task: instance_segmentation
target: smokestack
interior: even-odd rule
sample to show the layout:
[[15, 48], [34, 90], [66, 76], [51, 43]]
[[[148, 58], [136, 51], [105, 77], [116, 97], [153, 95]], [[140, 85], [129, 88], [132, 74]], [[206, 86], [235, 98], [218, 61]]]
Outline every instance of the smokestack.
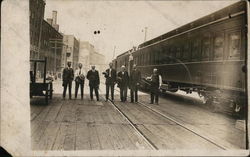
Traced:
[[52, 27], [54, 27], [58, 32], [59, 30], [59, 25], [57, 24], [53, 24]]
[[52, 24], [54, 24], [54, 26], [57, 22], [57, 11], [53, 11], [52, 14], [52, 21], [53, 19]]
[[51, 18], [47, 18], [47, 22], [51, 25], [52, 25], [52, 19]]

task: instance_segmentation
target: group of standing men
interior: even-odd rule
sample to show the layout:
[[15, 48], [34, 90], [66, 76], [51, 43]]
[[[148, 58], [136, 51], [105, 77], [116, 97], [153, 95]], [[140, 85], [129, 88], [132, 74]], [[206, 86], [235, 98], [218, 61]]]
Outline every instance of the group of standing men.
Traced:
[[[75, 75], [74, 72], [72, 67], [71, 69], [71, 64], [72, 63], [68, 62], [67, 66], [63, 71], [63, 84], [62, 84], [64, 88], [63, 91], [63, 99], [65, 99], [67, 88], [68, 86], [69, 92], [69, 99], [72, 99], [71, 92], [72, 86], [72, 82], [74, 79], [75, 77], [75, 99], [77, 98], [78, 92], [79, 87], [80, 87], [81, 93], [81, 99], [83, 99], [84, 89], [84, 85], [85, 79], [84, 70], [82, 69], [82, 65], [83, 64], [79, 63], [78, 68], [75, 72]], [[99, 101], [99, 95], [98, 91], [100, 83], [100, 81], [99, 74], [97, 70], [95, 70], [95, 65], [91, 66], [91, 70], [88, 71], [86, 76], [89, 81], [90, 93], [90, 97], [92, 101], [93, 99], [93, 91], [95, 91], [95, 96], [96, 94], [97, 101]]]
[[113, 64], [111, 62], [109, 65], [109, 69], [108, 69], [103, 73], [106, 79], [106, 102], [109, 98], [109, 91], [111, 91], [111, 99], [113, 102], [114, 98], [114, 87], [116, 83], [119, 85], [117, 85], [120, 89], [120, 96], [121, 102], [126, 102], [127, 100], [127, 92], [128, 88], [130, 88], [131, 100], [132, 104], [134, 102], [138, 102], [138, 89], [141, 78], [141, 74], [139, 70], [138, 72], [136, 65], [133, 66], [133, 69], [130, 76], [126, 70], [125, 66], [123, 66], [121, 67], [121, 71], [117, 73], [115, 69], [112, 68]]
[[[141, 72], [138, 70], [136, 65], [134, 65], [130, 75], [130, 77], [124, 65], [121, 67], [121, 71], [117, 73], [113, 66], [111, 62], [108, 69], [103, 73], [106, 80], [105, 85], [106, 83], [106, 102], [109, 98], [109, 93], [111, 93], [111, 101], [114, 101], [114, 88], [116, 83], [120, 90], [120, 96], [121, 102], [127, 102], [127, 91], [129, 87], [130, 89], [131, 103], [138, 102], [138, 89], [140, 85], [141, 79]], [[78, 69], [74, 72], [71, 67], [71, 63], [69, 62], [67, 67], [63, 70], [63, 88], [64, 86], [63, 95], [63, 99], [66, 95], [67, 86], [69, 89], [69, 99], [71, 99], [71, 94], [72, 82], [75, 78], [75, 99], [77, 97], [79, 86], [81, 91], [81, 99], [83, 99], [83, 95], [85, 78], [81, 63], [79, 63]], [[100, 83], [99, 72], [95, 70], [95, 66], [91, 66], [91, 70], [88, 71], [86, 77], [89, 81], [90, 93], [90, 97], [93, 101], [93, 92], [94, 90], [98, 102], [99, 100], [99, 93], [98, 91]], [[160, 87], [162, 83], [161, 77], [158, 73], [156, 68], [155, 70], [154, 68], [153, 75], [147, 79], [151, 82], [151, 103], [155, 103], [158, 104], [158, 92]]]

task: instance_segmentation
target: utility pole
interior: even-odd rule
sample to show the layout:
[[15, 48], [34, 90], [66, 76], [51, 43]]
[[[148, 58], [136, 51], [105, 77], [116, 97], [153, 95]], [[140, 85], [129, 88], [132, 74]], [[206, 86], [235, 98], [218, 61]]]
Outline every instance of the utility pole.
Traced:
[[116, 46], [114, 46], [113, 54], [113, 58], [112, 58], [113, 60], [115, 56], [115, 52]]
[[57, 70], [57, 65], [59, 62], [57, 64], [57, 57], [58, 59], [57, 51], [58, 53], [57, 49], [62, 49], [62, 46], [60, 46], [64, 44], [63, 43], [61, 39], [50, 39], [50, 44], [53, 45], [54, 43], [54, 47], [52, 45], [51, 49], [53, 50], [54, 49], [54, 67], [52, 63], [52, 69], [50, 70], [53, 70], [56, 74]]
[[147, 29], [149, 28], [145, 27], [145, 31], [144, 40], [145, 43], [147, 36]]
[[39, 36], [38, 43], [38, 59], [40, 59], [40, 56], [41, 44], [42, 31], [43, 27], [42, 29], [43, 24], [44, 14], [44, 10], [43, 8], [42, 15], [43, 15], [40, 20], [39, 22], [40, 22]]
[[55, 39], [55, 47], [54, 51], [55, 49], [54, 55], [55, 53], [54, 58], [54, 72], [56, 75], [56, 71], [57, 59], [57, 41]]

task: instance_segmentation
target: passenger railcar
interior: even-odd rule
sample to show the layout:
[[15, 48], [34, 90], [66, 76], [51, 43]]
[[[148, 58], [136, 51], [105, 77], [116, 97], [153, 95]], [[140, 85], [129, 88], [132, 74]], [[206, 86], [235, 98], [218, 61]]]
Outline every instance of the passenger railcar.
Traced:
[[[133, 57], [133, 62], [138, 65], [138, 67], [142, 74], [142, 87], [147, 88], [148, 83], [145, 78], [151, 75], [154, 68], [157, 68], [161, 74], [163, 79], [163, 83], [162, 90], [176, 91], [179, 89], [190, 93], [195, 90], [209, 102], [230, 102], [231, 106], [237, 113], [244, 106], [246, 98], [245, 94], [246, 90], [246, 75], [244, 71], [246, 67], [247, 41], [247, 5], [245, 1], [241, 1], [195, 21], [187, 24], [181, 27], [139, 45], [138, 49], [132, 53]], [[116, 58], [114, 61], [117, 69], [123, 64], [128, 65], [129, 50]]]

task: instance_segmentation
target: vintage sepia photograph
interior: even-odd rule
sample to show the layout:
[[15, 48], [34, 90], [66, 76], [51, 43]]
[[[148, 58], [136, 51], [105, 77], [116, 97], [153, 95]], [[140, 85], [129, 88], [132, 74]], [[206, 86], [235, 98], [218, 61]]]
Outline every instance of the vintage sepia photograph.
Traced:
[[[248, 124], [248, 86], [247, 82], [249, 2], [244, 0], [198, 1], [156, 1], [146, 0], [142, 1], [104, 0], [27, 0], [29, 41], [28, 45], [29, 53], [26, 62], [29, 72], [25, 75], [28, 95], [28, 121], [29, 129], [25, 131], [29, 137], [31, 151], [65, 152], [88, 151], [171, 151], [186, 150], [192, 153], [205, 151], [217, 156], [221, 154], [211, 153], [218, 151], [240, 151], [249, 149]], [[18, 76], [17, 81], [23, 78]], [[182, 153], [173, 155], [186, 155]]]

